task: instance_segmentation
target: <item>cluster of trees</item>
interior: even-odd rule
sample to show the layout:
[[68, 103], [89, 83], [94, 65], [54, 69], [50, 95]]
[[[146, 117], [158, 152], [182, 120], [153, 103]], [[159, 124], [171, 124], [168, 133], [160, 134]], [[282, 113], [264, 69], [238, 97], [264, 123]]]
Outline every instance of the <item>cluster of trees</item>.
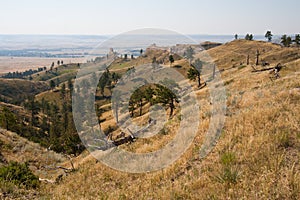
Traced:
[[[99, 89], [102, 96], [103, 98], [104, 96], [104, 89], [107, 88], [110, 90], [110, 94], [113, 87], [113, 85], [117, 83], [121, 76], [117, 73], [113, 72], [112, 74], [107, 68], [106, 70], [102, 75], [98, 83], [98, 89]], [[92, 74], [92, 80], [96, 80], [96, 75], [94, 74]]]
[[[30, 81], [32, 79], [31, 75], [42, 71], [46, 71], [46, 73], [48, 73], [47, 69], [48, 68], [44, 66], [37, 69], [30, 69], [23, 72], [17, 72], [19, 71], [13, 72], [9, 72], [6, 74], [2, 75], [2, 78], [14, 78], [23, 79], [29, 77]], [[55, 64], [53, 61], [50, 66], [50, 71], [52, 72], [54, 68]], [[58, 60], [57, 63], [57, 65], [63, 65], [63, 60]], [[55, 68], [56, 73], [57, 72], [57, 68]]]
[[14, 72], [10, 72], [2, 76], [4, 78], [16, 78], [23, 79], [27, 77], [32, 75], [33, 74], [46, 70], [46, 67], [42, 67], [35, 70], [31, 69], [30, 69], [23, 72], [17, 72], [19, 71]]
[[[282, 34], [281, 40], [280, 42], [283, 46], [288, 47], [292, 44], [294, 43], [295, 44], [298, 46], [300, 45], [300, 34], [296, 34], [294, 37], [294, 40], [291, 36], [287, 36], [285, 33], [283, 36]], [[265, 38], [270, 42], [272, 41], [273, 35], [271, 31], [269, 29], [265, 34]], [[245, 39], [248, 40], [253, 40], [253, 35], [251, 34], [246, 34]], [[238, 35], [236, 34], [234, 35], [235, 39], [238, 39]]]
[[253, 34], [249, 34], [247, 33], [245, 37], [245, 40], [249, 40], [252, 41], [254, 37], [253, 38]]
[[287, 36], [285, 33], [281, 38], [281, 43], [286, 47], [288, 47], [293, 43], [297, 44], [295, 45], [300, 45], [300, 34], [296, 34], [293, 40], [291, 36]]
[[71, 92], [73, 89], [73, 85], [70, 79], [67, 84], [62, 83], [60, 90], [60, 99], [61, 105], [56, 102], [50, 102], [43, 99], [40, 101], [36, 101], [34, 97], [30, 97], [24, 102], [24, 106], [31, 115], [28, 117], [22, 117], [12, 112], [12, 111], [5, 107], [0, 111], [0, 125], [7, 129], [15, 132], [22, 136], [40, 144], [57, 152], [63, 152], [69, 154], [76, 154], [81, 152], [84, 148], [78, 135], [73, 121], [71, 97], [72, 97]]
[[[253, 34], [249, 34], [247, 33], [245, 37], [245, 40], [253, 40]], [[236, 41], [238, 38], [238, 34], [235, 34], [234, 37]]]
[[[170, 119], [173, 115], [174, 111], [176, 108], [176, 104], [180, 102], [175, 93], [179, 87], [179, 85], [174, 81], [169, 79], [165, 79], [161, 84], [153, 84], [144, 86], [139, 88], [135, 90], [131, 96], [129, 103], [129, 110], [131, 117], [140, 116], [143, 114], [143, 107], [147, 104], [149, 103], [150, 105], [159, 104], [165, 107], [166, 110], [170, 110], [169, 113], [169, 117]], [[174, 90], [173, 92], [171, 89], [168, 88], [173, 88]]]

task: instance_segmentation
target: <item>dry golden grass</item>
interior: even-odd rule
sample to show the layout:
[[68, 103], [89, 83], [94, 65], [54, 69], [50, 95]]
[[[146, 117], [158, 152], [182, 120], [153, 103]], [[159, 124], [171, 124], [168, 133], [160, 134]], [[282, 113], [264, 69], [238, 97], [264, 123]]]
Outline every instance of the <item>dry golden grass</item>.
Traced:
[[[85, 152], [74, 160], [77, 171], [69, 174], [58, 184], [42, 184], [41, 192], [44, 198], [59, 199], [300, 199], [300, 165], [299, 161], [300, 153], [300, 88], [299, 57], [295, 56], [291, 60], [288, 55], [299, 55], [300, 51], [294, 48], [284, 48], [264, 42], [238, 40], [209, 50], [208, 52], [218, 65], [219, 69], [227, 69], [221, 73], [227, 92], [227, 109], [225, 125], [220, 138], [212, 152], [202, 160], [199, 159], [199, 150], [210, 121], [211, 109], [209, 102], [209, 92], [207, 87], [197, 92], [201, 109], [200, 115], [201, 123], [197, 135], [192, 144], [179, 160], [163, 170], [141, 174], [132, 174], [116, 171], [95, 160], [92, 156]], [[286, 66], [280, 72], [281, 77], [274, 81], [269, 80], [269, 71], [253, 73], [251, 66], [231, 68], [233, 64], [239, 64], [245, 61], [245, 56], [250, 50], [253, 57], [257, 48], [261, 49], [262, 58], [269, 58], [276, 57], [276, 61], [266, 60], [273, 66], [279, 62]], [[146, 140], [139, 140], [135, 143], [119, 148], [140, 152], [151, 151], [172, 139], [171, 134], [166, 136], [158, 135], [150, 140], [154, 146], [150, 147]], [[111, 111], [104, 113], [102, 117], [107, 119], [101, 126], [114, 125]], [[174, 131], [176, 127], [176, 119], [170, 123], [169, 131]], [[146, 116], [142, 116], [139, 121], [146, 120]], [[255, 63], [252, 58], [251, 64]]]
[[42, 147], [39, 144], [31, 142], [26, 139], [21, 137], [15, 133], [5, 130], [0, 128], [0, 135], [1, 149], [1, 153], [7, 162], [14, 161], [23, 163], [28, 162], [31, 168], [39, 177], [44, 178], [55, 178], [56, 173], [52, 172], [48, 174], [46, 171], [45, 167], [49, 167], [56, 163], [61, 163], [67, 160], [65, 157], [52, 151]]
[[[203, 135], [209, 126], [210, 106], [206, 98], [208, 93], [206, 88], [198, 92], [202, 107], [200, 115], [202, 121], [197, 135], [192, 145], [184, 155], [172, 165], [165, 169], [155, 172], [143, 174], [129, 174], [113, 170], [101, 163], [97, 163], [91, 156], [87, 156], [82, 163], [78, 161], [78, 171], [65, 178], [60, 185], [44, 185], [43, 189], [44, 193], [48, 193], [54, 199], [299, 199], [300, 183], [300, 165], [299, 161], [300, 137], [300, 84], [299, 59], [291, 62], [285, 62], [284, 56], [276, 61], [282, 62], [286, 67], [280, 72], [281, 78], [271, 82], [268, 71], [257, 73], [252, 73], [252, 68], [248, 66], [241, 69], [235, 68], [222, 72], [222, 78], [226, 84], [228, 99], [227, 103], [228, 107], [226, 121], [221, 137], [214, 149], [205, 159], [199, 160], [198, 151], [201, 145]], [[230, 58], [236, 55], [232, 52], [223, 57], [222, 52], [226, 51], [228, 45], [233, 48], [240, 49], [236, 43], [246, 45], [249, 41], [239, 41], [209, 50], [214, 52], [213, 58], [219, 60], [223, 59], [224, 65], [219, 65], [220, 68], [229, 68], [232, 64]], [[257, 48], [268, 48], [281, 49], [283, 48], [267, 43], [254, 43]], [[149, 149], [141, 140], [131, 146], [142, 151]], [[287, 52], [284, 48], [281, 52]], [[268, 52], [269, 57], [272, 52]]]

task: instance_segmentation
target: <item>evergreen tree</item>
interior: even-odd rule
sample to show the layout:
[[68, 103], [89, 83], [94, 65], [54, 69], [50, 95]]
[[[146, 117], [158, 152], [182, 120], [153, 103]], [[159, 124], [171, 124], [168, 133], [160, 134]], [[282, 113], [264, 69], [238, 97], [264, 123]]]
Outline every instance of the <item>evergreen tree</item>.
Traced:
[[174, 62], [175, 61], [173, 55], [169, 55], [169, 59], [170, 65], [171, 67]]
[[69, 93], [70, 97], [71, 100], [72, 97], [73, 89], [73, 87], [74, 89], [73, 84], [71, 79], [69, 79], [67, 84], [68, 84]]
[[245, 39], [246, 40], [251, 40], [249, 41], [253, 40], [253, 35], [251, 34], [246, 34]]
[[191, 62], [194, 56], [194, 51], [192, 47], [190, 45], [186, 50], [184, 54], [185, 56], [188, 60], [190, 65], [191, 65]]
[[179, 101], [175, 93], [168, 88], [162, 85], [158, 84], [156, 84], [156, 91], [155, 89], [156, 100], [155, 98], [156, 103], [161, 103], [166, 109], [170, 109], [170, 112], [169, 117], [170, 119], [173, 115], [174, 110], [176, 107], [175, 108], [175, 103], [179, 103]]
[[292, 41], [294, 41], [296, 45], [300, 45], [300, 34], [296, 34], [295, 37], [296, 38]]
[[267, 31], [265, 35], [265, 39], [266, 37], [270, 43], [272, 40], [273, 35], [272, 35], [271, 31]]
[[65, 100], [66, 94], [66, 86], [64, 82], [61, 87], [60, 94], [61, 92], [61, 97], [64, 101]]
[[54, 81], [55, 80], [51, 80], [50, 83], [50, 87], [52, 91], [54, 89], [56, 85]]
[[142, 92], [141, 88], [136, 89], [133, 93], [132, 96], [133, 103], [137, 105], [139, 108], [139, 116], [143, 115], [142, 114], [143, 103], [144, 95], [143, 90]]
[[200, 77], [203, 65], [202, 61], [199, 59], [197, 59], [194, 64], [188, 71], [187, 75], [189, 79], [195, 81], [197, 78], [198, 83], [198, 87], [202, 86], [201, 85], [201, 79]]
[[14, 114], [5, 106], [4, 105], [0, 113], [0, 126], [3, 127], [8, 130], [15, 131], [16, 131], [16, 126], [17, 120]]
[[290, 46], [292, 42], [292, 38], [290, 36], [284, 35], [281, 37], [281, 44], [282, 42], [283, 46], [288, 47]]

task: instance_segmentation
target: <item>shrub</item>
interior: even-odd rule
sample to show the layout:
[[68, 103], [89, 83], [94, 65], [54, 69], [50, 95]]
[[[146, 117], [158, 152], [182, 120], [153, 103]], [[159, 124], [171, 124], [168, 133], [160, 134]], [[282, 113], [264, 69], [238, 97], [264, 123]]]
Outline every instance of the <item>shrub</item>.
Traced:
[[217, 181], [217, 182], [224, 183], [227, 185], [236, 184], [240, 175], [240, 173], [236, 165], [236, 157], [234, 153], [232, 152], [226, 152], [222, 154], [220, 158], [220, 163], [221, 161], [222, 166], [219, 172], [212, 177], [213, 179]]
[[221, 183], [232, 184], [236, 184], [239, 176], [239, 171], [238, 173], [237, 169], [233, 169], [232, 167], [224, 167], [218, 176], [216, 176], [217, 180]]
[[0, 181], [3, 181], [10, 182], [18, 186], [23, 186], [27, 188], [27, 189], [32, 188], [37, 188], [39, 185], [39, 180], [37, 176], [35, 176], [29, 168], [28, 165], [28, 163], [24, 163], [22, 164], [15, 162], [11, 162], [6, 166], [4, 166], [0, 167]]
[[168, 130], [167, 132], [166, 128], [162, 128], [159, 132], [159, 134], [166, 135], [168, 134]]
[[227, 153], [223, 153], [221, 156], [221, 161], [222, 165], [227, 166], [231, 166], [233, 163], [234, 165], [235, 159], [236, 161], [235, 154], [231, 152], [225, 152]]
[[287, 148], [293, 146], [289, 133], [285, 132], [281, 133], [281, 134], [277, 136], [278, 146], [280, 147]]
[[240, 65], [238, 68], [238, 70], [242, 69], [246, 67], [246, 65]]

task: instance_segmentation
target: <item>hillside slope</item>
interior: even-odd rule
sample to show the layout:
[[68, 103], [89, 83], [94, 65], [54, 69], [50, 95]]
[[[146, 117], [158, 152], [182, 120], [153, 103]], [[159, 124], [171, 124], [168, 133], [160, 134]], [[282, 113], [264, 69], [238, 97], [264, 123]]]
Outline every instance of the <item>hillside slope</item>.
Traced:
[[[299, 58], [300, 50], [296, 48], [284, 48], [270, 43], [254, 41], [237, 40], [208, 50], [208, 52], [219, 68], [225, 70], [220, 72], [227, 91], [227, 105], [226, 122], [220, 138], [213, 151], [204, 160], [199, 160], [199, 149], [202, 143], [202, 137], [208, 129], [211, 113], [209, 102], [209, 91], [207, 87], [197, 91], [198, 97], [202, 108], [199, 114], [201, 121], [197, 136], [190, 147], [184, 155], [172, 165], [160, 171], [142, 174], [128, 174], [114, 170], [95, 160], [91, 155], [86, 156], [86, 153], [76, 159], [75, 165], [78, 170], [65, 178], [57, 185], [43, 185], [42, 193], [49, 194], [54, 199], [299, 199], [300, 183], [300, 111], [300, 63]], [[284, 66], [280, 72], [280, 78], [275, 80], [269, 78], [273, 76], [269, 71], [253, 72], [252, 66], [258, 69], [263, 69], [263, 66], [255, 66], [255, 55], [258, 48], [261, 53], [260, 58], [270, 63], [270, 68], [281, 62]], [[146, 141], [134, 144], [137, 149], [148, 145]], [[250, 64], [245, 66], [246, 58], [249, 53], [250, 59]], [[131, 148], [129, 143], [125, 147]], [[152, 60], [148, 57], [148, 61]]]
[[31, 81], [19, 79], [2, 79], [1, 77], [0, 82], [0, 99], [4, 99], [6, 101], [14, 103], [18, 103], [23, 101], [26, 97], [38, 94], [49, 89], [49, 87], [47, 83], [41, 82]]
[[[66, 157], [46, 149], [42, 147], [38, 144], [31, 142], [26, 139], [21, 137], [17, 134], [13, 132], [0, 128], [0, 167], [10, 162], [14, 162], [23, 163], [27, 162], [29, 164], [29, 168], [33, 171], [33, 173], [41, 178], [41, 179], [54, 180], [61, 174], [64, 174], [64, 171], [55, 167], [60, 165], [66, 161]], [[25, 190], [22, 188], [18, 188], [0, 181], [1, 188], [0, 189], [0, 199], [4, 198], [5, 199], [28, 199], [39, 198], [40, 194], [39, 191], [29, 190]]]

